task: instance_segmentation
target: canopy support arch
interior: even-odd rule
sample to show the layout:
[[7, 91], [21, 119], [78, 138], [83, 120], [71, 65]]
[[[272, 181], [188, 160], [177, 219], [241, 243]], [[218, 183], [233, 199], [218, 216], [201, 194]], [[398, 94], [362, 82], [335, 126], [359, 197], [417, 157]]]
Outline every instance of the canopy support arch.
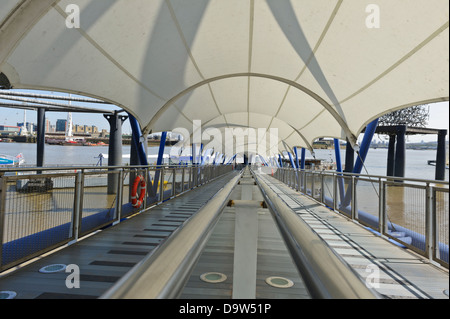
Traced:
[[224, 79], [239, 77], [256, 77], [270, 79], [284, 83], [289, 85], [307, 94], [315, 100], [331, 114], [342, 129], [354, 149], [359, 151], [359, 147], [357, 143], [357, 137], [352, 133], [347, 124], [333, 107], [317, 94], [309, 89], [292, 80], [272, 75], [259, 73], [253, 73], [249, 72], [247, 73], [240, 73], [228, 74], [210, 78], [199, 82], [187, 88], [167, 101], [155, 114], [145, 128], [152, 127], [167, 110], [173, 104], [182, 97], [193, 90], [209, 83]]

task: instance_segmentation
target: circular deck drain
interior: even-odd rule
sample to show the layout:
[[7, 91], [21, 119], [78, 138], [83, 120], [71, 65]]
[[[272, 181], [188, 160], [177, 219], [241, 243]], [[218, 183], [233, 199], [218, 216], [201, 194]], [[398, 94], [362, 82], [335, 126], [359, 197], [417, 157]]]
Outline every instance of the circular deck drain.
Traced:
[[46, 266], [45, 266], [40, 269], [39, 272], [44, 273], [54, 273], [63, 271], [66, 269], [66, 265], [62, 264], [54, 264]]
[[227, 278], [228, 277], [224, 274], [216, 272], [208, 272], [210, 273], [205, 273], [200, 276], [201, 280], [202, 280], [209, 283], [219, 283], [225, 281]]
[[274, 277], [269, 277], [266, 279], [266, 283], [271, 286], [278, 288], [289, 288], [293, 286], [294, 284], [292, 280], [283, 277], [273, 276]]
[[0, 291], [0, 299], [11, 299], [15, 298], [16, 294], [17, 296], [16, 292], [12, 291]]

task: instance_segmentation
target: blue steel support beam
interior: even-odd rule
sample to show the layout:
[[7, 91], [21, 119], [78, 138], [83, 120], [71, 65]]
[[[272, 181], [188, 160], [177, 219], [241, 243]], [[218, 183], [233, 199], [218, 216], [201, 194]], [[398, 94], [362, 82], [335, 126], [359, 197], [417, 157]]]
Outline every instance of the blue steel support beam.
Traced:
[[266, 159], [261, 155], [259, 156], [261, 160], [262, 158], [263, 163], [264, 161], [265, 166], [269, 166], [269, 165]]
[[272, 165], [277, 166], [275, 167], [280, 167], [279, 164], [279, 162], [273, 157], [271, 157], [271, 161]]
[[302, 148], [301, 153], [301, 163], [300, 167], [302, 170], [305, 169], [306, 152], [306, 149], [304, 148]]
[[136, 119], [132, 114], [128, 113], [130, 124], [132, 131], [132, 136], [134, 145], [137, 150], [140, 164], [143, 165], [147, 166], [148, 164], [147, 157], [144, 145], [140, 140], [142, 135], [141, 130], [139, 124]]
[[[339, 140], [335, 138], [334, 141], [335, 154], [336, 162], [336, 167], [337, 165], [336, 171], [340, 173], [342, 173], [342, 167], [340, 151], [340, 147]], [[344, 188], [344, 181], [342, 177], [340, 178], [338, 178], [338, 180], [339, 192], [341, 201], [344, 200], [345, 195]], [[340, 176], [342, 176], [342, 174], [337, 175]]]
[[200, 148], [200, 152], [199, 157], [200, 157], [199, 161], [202, 166], [204, 164], [203, 160], [204, 161], [203, 151], [204, 145], [205, 144], [201, 143]]
[[234, 154], [232, 157], [227, 163], [228, 164], [232, 163], [235, 159], [237, 155], [238, 154]]
[[280, 154], [278, 154], [278, 158], [280, 167], [284, 167], [283, 166], [282, 158]]
[[[367, 125], [358, 155], [353, 171], [356, 174], [360, 174], [362, 170], [364, 163], [366, 157], [370, 147], [370, 144], [375, 133], [378, 123], [378, 118]], [[345, 197], [341, 204], [343, 208], [346, 207], [350, 204], [352, 195], [351, 186], [350, 184], [346, 192]]]
[[[160, 166], [161, 165], [163, 164], [163, 160], [165, 145], [167, 136], [167, 132], [162, 132], [161, 137], [160, 144], [159, 148], [157, 161], [156, 165]], [[155, 175], [155, 177], [153, 185], [153, 194], [156, 194], [157, 192], [158, 183], [160, 176], [160, 170], [156, 170]]]
[[296, 168], [296, 166], [294, 162], [294, 160], [290, 152], [288, 152], [288, 154], [292, 168]]
[[297, 147], [294, 147], [295, 158], [296, 168], [299, 169], [300, 167], [299, 160], [298, 151]]
[[353, 173], [360, 174], [362, 170], [364, 162], [370, 147], [371, 142], [378, 124], [378, 118], [367, 125], [362, 143], [359, 151], [359, 155], [357, 158], [353, 171]]
[[346, 148], [345, 163], [345, 168], [343, 171], [348, 173], [352, 172], [354, 164], [354, 151], [350, 143], [347, 138]]

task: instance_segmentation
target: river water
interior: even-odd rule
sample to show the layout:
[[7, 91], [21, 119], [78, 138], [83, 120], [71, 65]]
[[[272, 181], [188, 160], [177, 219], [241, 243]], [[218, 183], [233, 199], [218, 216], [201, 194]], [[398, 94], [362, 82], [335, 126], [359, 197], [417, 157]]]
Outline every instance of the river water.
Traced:
[[[424, 188], [386, 186], [386, 210], [389, 221], [415, 231], [420, 234], [425, 234], [425, 203], [426, 193]], [[14, 206], [16, 210], [28, 212], [41, 212], [31, 219], [28, 215], [27, 222], [20, 220], [16, 222], [24, 232], [33, 233], [37, 224], [47, 226], [53, 219], [49, 217], [54, 215], [55, 203], [58, 210], [65, 210], [68, 219], [71, 215], [71, 208], [74, 200], [66, 200], [63, 194], [59, 196], [57, 192], [63, 192], [63, 190], [53, 190], [50, 196], [46, 193], [31, 196], [25, 194], [26, 200], [10, 200], [11, 203], [23, 201], [22, 206]], [[45, 145], [44, 166], [62, 165], [60, 166], [73, 165], [96, 165], [99, 160], [99, 154], [108, 154], [108, 146], [71, 146]], [[427, 160], [435, 160], [437, 151], [429, 150], [406, 150], [406, 160], [405, 177], [420, 179], [434, 180], [435, 174], [435, 167], [427, 164]], [[357, 209], [378, 217], [378, 206], [379, 202], [378, 185], [370, 180], [360, 180], [357, 185], [357, 193], [356, 197]], [[19, 153], [23, 154], [27, 166], [34, 166], [36, 162], [36, 144], [16, 143], [0, 143], [0, 154], [15, 156]], [[384, 176], [386, 173], [387, 149], [370, 149], [366, 159], [364, 173]], [[439, 193], [436, 202], [440, 241], [448, 244], [448, 193]], [[114, 203], [114, 196], [106, 194], [104, 189], [100, 190], [95, 188], [95, 200], [88, 199], [90, 194], [86, 193], [83, 205], [84, 210], [97, 211], [102, 208], [111, 206], [110, 202]], [[335, 163], [335, 155], [334, 150], [320, 150], [316, 151], [316, 158]], [[148, 147], [149, 154], [154, 155], [158, 153], [158, 147]], [[123, 154], [129, 154], [130, 146], [126, 144], [123, 148]], [[325, 184], [324, 194], [330, 197], [329, 185]], [[13, 213], [13, 209], [8, 209], [10, 218], [21, 216]], [[345, 159], [345, 150], [341, 150], [341, 158], [343, 164]], [[23, 236], [24, 234], [16, 232], [10, 236]], [[447, 169], [445, 181], [449, 181], [449, 173]], [[130, 159], [124, 158], [124, 164], [128, 163]], [[166, 153], [170, 153], [170, 148], [166, 147]], [[22, 225], [26, 223], [31, 230]], [[307, 151], [307, 158], [312, 157]], [[107, 165], [107, 160], [104, 160], [103, 165]], [[24, 204], [27, 208], [23, 209]], [[46, 218], [50, 218], [48, 222]]]
[[[44, 165], [96, 165], [99, 160], [99, 153], [108, 154], [108, 146], [68, 146], [50, 145], [46, 144], [44, 154]], [[406, 160], [405, 177], [424, 179], [434, 179], [435, 175], [435, 167], [427, 164], [427, 160], [436, 160], [436, 150], [412, 150], [408, 149], [406, 152]], [[365, 167], [362, 172], [363, 174], [378, 175], [386, 175], [387, 149], [370, 149], [365, 162]], [[20, 153], [22, 153], [26, 161], [25, 165], [32, 166], [36, 164], [36, 144], [20, 143], [0, 143], [0, 154], [15, 156]], [[334, 150], [325, 150], [319, 149], [315, 151], [317, 158], [335, 162], [335, 155]], [[149, 154], [157, 154], [159, 147], [148, 147]], [[123, 154], [130, 154], [130, 145], [123, 145]], [[342, 163], [345, 163], [345, 150], [341, 150], [341, 155]], [[449, 171], [447, 168], [445, 180], [449, 181]], [[130, 159], [124, 158], [124, 164], [128, 163]], [[170, 151], [170, 147], [166, 147], [166, 154]], [[103, 159], [103, 165], [107, 165], [107, 160]], [[306, 157], [311, 157], [308, 151]]]

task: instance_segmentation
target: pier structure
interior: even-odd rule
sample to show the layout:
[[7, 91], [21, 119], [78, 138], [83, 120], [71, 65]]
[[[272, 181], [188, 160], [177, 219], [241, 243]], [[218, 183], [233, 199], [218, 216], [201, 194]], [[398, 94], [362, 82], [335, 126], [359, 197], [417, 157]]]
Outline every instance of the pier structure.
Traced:
[[406, 136], [411, 135], [428, 135], [432, 134], [437, 136], [437, 144], [435, 178], [437, 180], [445, 180], [446, 158], [446, 142], [447, 130], [439, 129], [415, 127], [409, 127], [406, 125], [399, 125], [395, 126], [378, 126], [376, 129], [376, 133], [381, 134], [385, 134], [389, 136], [387, 167], [386, 176], [393, 176], [404, 177], [405, 172], [406, 146]]
[[[112, 133], [108, 167], [24, 168], [0, 169], [0, 296], [20, 298], [148, 298], [297, 299], [448, 298], [448, 182], [440, 180], [442, 151], [438, 151], [439, 170], [434, 181], [404, 178], [404, 136], [409, 130], [401, 126], [396, 134], [395, 159], [387, 165], [394, 176], [375, 176], [360, 174], [380, 115], [408, 106], [449, 101], [448, 48], [448, 1], [438, 1], [431, 7], [422, 1], [384, 3], [382, 12], [389, 12], [382, 20], [379, 6], [339, 1], [330, 3], [295, 1], [135, 1], [102, 2], [91, 0], [67, 4], [54, 0], [30, 1], [13, 0], [0, 4], [0, 92], [13, 92], [17, 89], [46, 89], [82, 95], [120, 108], [109, 116]], [[324, 136], [347, 142], [345, 172], [339, 155], [336, 171], [305, 170], [305, 150], [314, 154], [313, 141]], [[163, 163], [165, 135], [182, 129], [186, 149], [191, 149], [190, 163]], [[132, 130], [131, 165], [118, 165], [119, 134], [124, 117], [118, 113], [126, 111]], [[163, 132], [156, 165], [149, 165], [146, 138], [154, 132]], [[267, 149], [261, 139], [274, 129], [277, 141]], [[209, 138], [213, 135], [223, 143], [212, 147]], [[40, 128], [45, 113], [38, 111]], [[204, 133], [198, 122], [212, 130]], [[236, 145], [219, 149], [228, 141]], [[38, 153], [43, 156], [41, 135]], [[261, 164], [251, 161], [258, 154]], [[380, 28], [380, 21], [392, 28]], [[361, 145], [357, 138], [364, 133]]]

